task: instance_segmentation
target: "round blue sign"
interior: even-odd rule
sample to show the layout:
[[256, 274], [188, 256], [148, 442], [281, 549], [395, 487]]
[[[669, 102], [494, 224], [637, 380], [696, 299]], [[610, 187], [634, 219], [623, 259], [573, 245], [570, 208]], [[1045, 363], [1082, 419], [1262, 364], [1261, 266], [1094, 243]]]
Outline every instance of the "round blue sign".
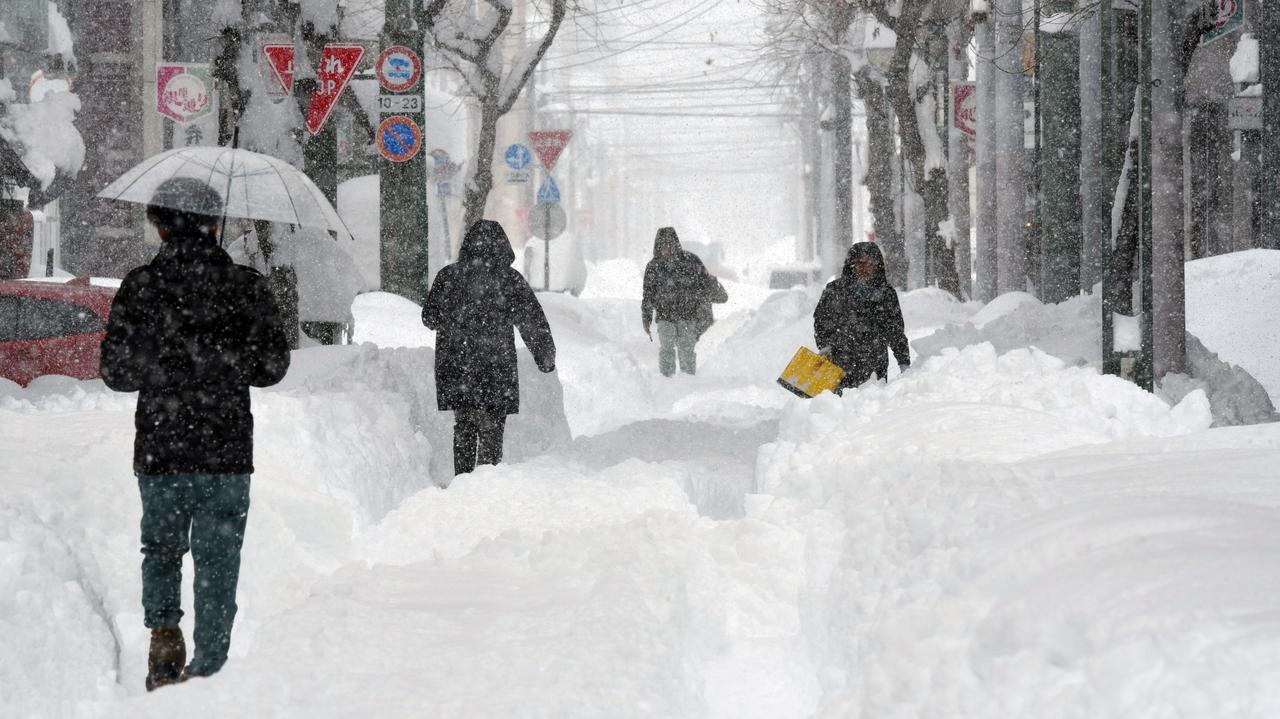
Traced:
[[406, 116], [392, 116], [385, 119], [378, 128], [377, 139], [378, 148], [383, 157], [395, 162], [403, 162], [413, 158], [419, 151], [421, 147], [421, 133], [416, 123]]
[[505, 162], [512, 170], [521, 170], [526, 168], [531, 162], [531, 152], [524, 144], [512, 144], [506, 149], [505, 156]]

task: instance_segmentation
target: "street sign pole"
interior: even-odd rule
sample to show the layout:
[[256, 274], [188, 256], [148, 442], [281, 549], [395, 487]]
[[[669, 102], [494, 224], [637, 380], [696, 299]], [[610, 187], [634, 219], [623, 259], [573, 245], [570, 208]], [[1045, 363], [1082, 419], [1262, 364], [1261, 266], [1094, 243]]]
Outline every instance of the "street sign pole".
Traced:
[[[382, 52], [374, 66], [380, 82], [379, 112], [381, 121], [379, 135], [375, 140], [383, 154], [379, 159], [380, 264], [381, 288], [423, 304], [429, 285], [429, 265], [427, 153], [421, 150], [426, 134], [420, 66], [417, 54], [424, 46], [424, 32], [413, 28], [410, 0], [386, 0], [386, 20]], [[393, 117], [402, 117], [421, 129], [414, 152], [406, 146], [412, 137], [401, 134], [408, 123], [386, 123]]]
[[1263, 89], [1262, 112], [1263, 129], [1261, 133], [1262, 143], [1260, 177], [1262, 186], [1259, 196], [1260, 204], [1260, 236], [1258, 246], [1270, 249], [1280, 249], [1280, 36], [1280, 12], [1273, 7], [1261, 13], [1259, 71]]

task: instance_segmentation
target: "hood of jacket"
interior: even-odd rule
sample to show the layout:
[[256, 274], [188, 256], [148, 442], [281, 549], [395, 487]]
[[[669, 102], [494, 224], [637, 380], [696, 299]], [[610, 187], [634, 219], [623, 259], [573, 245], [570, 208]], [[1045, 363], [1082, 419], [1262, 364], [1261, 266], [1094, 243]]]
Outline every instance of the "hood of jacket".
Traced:
[[184, 264], [204, 262], [218, 264], [233, 264], [232, 258], [220, 247], [215, 239], [194, 231], [184, 231], [170, 236], [162, 242], [159, 252], [155, 256], [152, 262]]
[[657, 232], [654, 243], [654, 257], [661, 257], [664, 249], [669, 249], [674, 253], [679, 253], [682, 249], [678, 236], [673, 227], [661, 227]]
[[515, 261], [515, 255], [505, 231], [498, 222], [490, 220], [479, 220], [471, 226], [464, 238], [458, 257], [458, 262], [472, 262], [477, 261], [493, 267], [508, 267]]
[[868, 242], [861, 242], [853, 245], [848, 252], [842, 270], [842, 277], [850, 281], [856, 280], [856, 276], [854, 267], [857, 261], [865, 257], [871, 258], [875, 263], [875, 270], [870, 284], [876, 287], [883, 287], [888, 286], [884, 257], [876, 243]]

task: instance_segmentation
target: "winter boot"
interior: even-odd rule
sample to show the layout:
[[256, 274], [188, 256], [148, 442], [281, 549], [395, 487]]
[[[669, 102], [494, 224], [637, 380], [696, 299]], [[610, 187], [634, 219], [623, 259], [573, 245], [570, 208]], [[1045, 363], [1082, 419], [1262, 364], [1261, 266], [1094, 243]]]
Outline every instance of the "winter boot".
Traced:
[[146, 690], [151, 691], [159, 687], [179, 682], [186, 660], [186, 649], [183, 635], [179, 626], [153, 628], [149, 654], [149, 668], [146, 680]]

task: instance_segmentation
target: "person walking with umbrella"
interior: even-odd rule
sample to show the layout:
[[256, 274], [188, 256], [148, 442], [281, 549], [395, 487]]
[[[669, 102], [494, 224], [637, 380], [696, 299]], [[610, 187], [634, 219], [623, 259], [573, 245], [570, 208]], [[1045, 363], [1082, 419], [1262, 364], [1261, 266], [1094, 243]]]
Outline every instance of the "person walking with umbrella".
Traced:
[[502, 459], [506, 416], [519, 412], [519, 379], [513, 329], [517, 329], [542, 373], [555, 371], [555, 345], [544, 311], [526, 280], [510, 266], [516, 258], [501, 224], [482, 219], [471, 226], [464, 239], [457, 261], [440, 269], [428, 293], [422, 311], [423, 325], [438, 332], [434, 367], [439, 410], [455, 412], [454, 447], [454, 475], [470, 473], [479, 464], [497, 465]]
[[[176, 178], [158, 184], [146, 213], [162, 239], [162, 248], [151, 262], [128, 273], [115, 297], [101, 349], [101, 376], [111, 390], [139, 393], [135, 416], [136, 433], [133, 464], [142, 500], [142, 594], [145, 625], [152, 630], [146, 686], [149, 690], [194, 676], [208, 676], [220, 670], [227, 658], [236, 606], [235, 599], [253, 468], [253, 444], [249, 386], [265, 387], [282, 380], [290, 364], [290, 353], [279, 311], [264, 278], [256, 270], [234, 264], [216, 240], [224, 203], [216, 190], [196, 178]], [[190, 550], [194, 561], [195, 650], [192, 662], [186, 666], [186, 648], [181, 628], [181, 561]]]
[[905, 334], [903, 317], [897, 293], [887, 280], [883, 256], [877, 245], [871, 241], [853, 244], [848, 253], [840, 277], [828, 283], [814, 312], [815, 340], [821, 353], [828, 357], [846, 373], [835, 391], [858, 386], [874, 376], [887, 379], [889, 352], [890, 348], [901, 371], [910, 367], [909, 343]]

